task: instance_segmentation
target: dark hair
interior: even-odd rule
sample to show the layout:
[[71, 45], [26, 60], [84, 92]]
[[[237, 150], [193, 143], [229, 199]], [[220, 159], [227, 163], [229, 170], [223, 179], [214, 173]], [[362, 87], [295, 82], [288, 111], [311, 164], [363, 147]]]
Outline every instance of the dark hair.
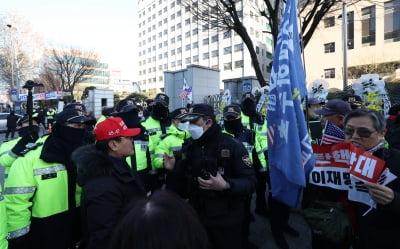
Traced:
[[108, 154], [109, 148], [109, 144], [108, 146], [109, 141], [113, 140], [120, 141], [121, 139], [121, 137], [115, 137], [115, 138], [104, 140], [96, 141], [95, 146], [97, 150], [102, 152], [106, 154]]
[[349, 120], [349, 119], [354, 118], [363, 117], [367, 117], [371, 120], [376, 131], [380, 132], [384, 130], [386, 126], [386, 121], [384, 117], [381, 113], [371, 109], [363, 108], [361, 109], [356, 109], [347, 114], [344, 119], [343, 123], [344, 123], [345, 126]]
[[112, 249], [129, 249], [133, 248], [138, 249], [207, 249], [211, 247], [210, 246], [206, 232], [199, 220], [193, 208], [174, 193], [164, 190], [157, 190], [150, 198], [134, 203], [132, 207], [117, 226], [114, 232], [112, 242]]

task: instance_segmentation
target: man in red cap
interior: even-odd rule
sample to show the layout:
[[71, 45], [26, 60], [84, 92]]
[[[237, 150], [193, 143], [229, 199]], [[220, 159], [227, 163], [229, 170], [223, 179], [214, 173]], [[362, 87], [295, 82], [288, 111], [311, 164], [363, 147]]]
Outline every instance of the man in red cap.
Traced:
[[140, 132], [140, 128], [129, 128], [119, 116], [114, 118], [108, 118], [98, 124], [93, 131], [96, 138], [96, 143], [78, 148], [72, 155], [72, 159], [77, 166], [78, 172], [77, 182], [83, 189], [82, 193], [81, 204], [82, 213], [81, 220], [84, 229], [83, 234], [83, 238], [80, 245], [82, 248], [105, 249], [110, 248], [111, 237], [114, 229], [125, 207], [135, 199], [146, 195], [139, 178], [135, 173], [128, 165], [125, 159], [135, 153], [132, 141]]

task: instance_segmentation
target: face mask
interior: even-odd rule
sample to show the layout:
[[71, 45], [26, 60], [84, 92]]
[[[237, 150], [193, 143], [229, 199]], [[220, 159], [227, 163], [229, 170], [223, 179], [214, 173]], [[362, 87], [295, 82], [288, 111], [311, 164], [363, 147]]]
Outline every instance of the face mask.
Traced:
[[[19, 129], [18, 130], [19, 137], [23, 137], [25, 135], [29, 133], [29, 126], [25, 126], [27, 127], [22, 127]], [[39, 127], [35, 125], [33, 126], [32, 127], [32, 131], [36, 133], [40, 132], [39, 131]]]
[[181, 122], [179, 123], [177, 128], [182, 131], [187, 131], [189, 128], [190, 124], [189, 122], [185, 122], [183, 123]]
[[204, 130], [202, 126], [200, 126], [193, 124], [189, 124], [188, 129], [189, 133], [190, 133], [192, 138], [195, 140], [199, 139], [204, 133]]
[[243, 128], [241, 121], [241, 118], [233, 120], [225, 120], [224, 122], [224, 126], [227, 131], [231, 133], [235, 133], [240, 132]]
[[55, 132], [54, 130], [55, 135], [62, 139], [68, 144], [72, 146], [78, 146], [82, 144], [84, 140], [85, 137], [86, 129], [76, 128], [63, 125], [61, 125]]

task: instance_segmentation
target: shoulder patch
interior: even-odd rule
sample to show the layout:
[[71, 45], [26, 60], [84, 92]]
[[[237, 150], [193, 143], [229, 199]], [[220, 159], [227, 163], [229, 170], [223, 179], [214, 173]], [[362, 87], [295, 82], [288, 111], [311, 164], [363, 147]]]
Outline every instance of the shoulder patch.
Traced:
[[244, 155], [242, 158], [243, 163], [247, 166], [250, 167], [252, 167], [252, 162], [248, 155]]
[[221, 157], [224, 158], [228, 158], [232, 155], [231, 154], [229, 149], [222, 149], [221, 152]]

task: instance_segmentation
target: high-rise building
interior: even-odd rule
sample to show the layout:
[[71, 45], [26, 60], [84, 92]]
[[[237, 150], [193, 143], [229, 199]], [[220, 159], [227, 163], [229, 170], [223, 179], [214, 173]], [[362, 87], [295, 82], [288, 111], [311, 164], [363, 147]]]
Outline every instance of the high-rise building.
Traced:
[[342, 89], [344, 76], [343, 71], [344, 60], [342, 31], [346, 30], [347, 38], [347, 64], [348, 78], [347, 85], [349, 85], [362, 74], [372, 74], [376, 73], [383, 77], [389, 74], [395, 74], [396, 68], [400, 68], [400, 0], [381, 0], [373, 1], [363, 0], [354, 5], [347, 4], [347, 22], [346, 29], [343, 29], [342, 20], [342, 10], [331, 12], [323, 19], [317, 28], [305, 50], [305, 61], [307, 73], [307, 80], [309, 83], [317, 79], [324, 79], [329, 83], [331, 88], [337, 88]]
[[[249, 53], [241, 38], [232, 31], [226, 31], [211, 22], [205, 23], [191, 13], [189, 9], [183, 5], [181, 0], [138, 0], [138, 71], [138, 83], [142, 91], [150, 95], [164, 91], [164, 71], [174, 71], [185, 69], [187, 65], [194, 64], [220, 70], [220, 88], [223, 88], [222, 81], [226, 79], [255, 76], [254, 70]], [[272, 58], [272, 41], [267, 31], [266, 19], [260, 16], [257, 12], [262, 1], [256, 0], [237, 1], [237, 7], [247, 30], [252, 39], [258, 58], [260, 66], [266, 80], [269, 78], [269, 64]]]

